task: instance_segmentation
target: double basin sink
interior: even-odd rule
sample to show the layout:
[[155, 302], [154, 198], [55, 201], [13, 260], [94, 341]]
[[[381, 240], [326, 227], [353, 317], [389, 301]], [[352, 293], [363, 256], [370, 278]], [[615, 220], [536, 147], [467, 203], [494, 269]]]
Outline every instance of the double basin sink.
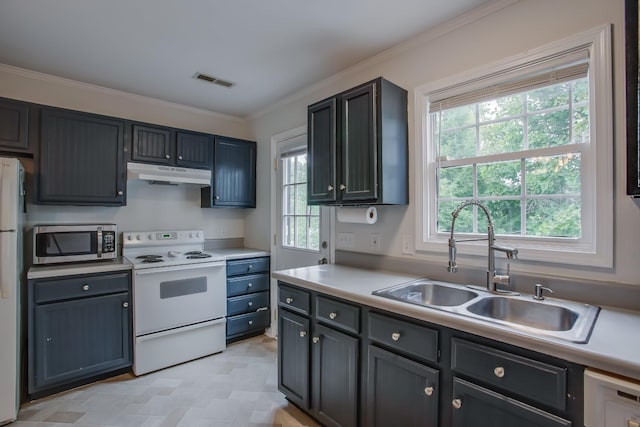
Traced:
[[587, 343], [600, 307], [557, 299], [534, 300], [531, 295], [505, 295], [427, 279], [420, 279], [372, 292], [374, 295], [436, 309], [502, 325], [519, 331], [528, 335], [542, 335], [577, 343]]

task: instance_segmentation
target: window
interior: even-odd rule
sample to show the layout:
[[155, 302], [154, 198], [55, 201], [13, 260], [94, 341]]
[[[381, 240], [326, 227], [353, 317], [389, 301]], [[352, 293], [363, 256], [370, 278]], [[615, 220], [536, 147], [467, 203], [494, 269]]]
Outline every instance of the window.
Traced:
[[[612, 167], [611, 83], [610, 44], [608, 30], [600, 29], [540, 49], [529, 55], [507, 61], [421, 88], [417, 101], [423, 127], [421, 193], [426, 195], [419, 205], [417, 250], [441, 251], [450, 231], [452, 211], [464, 201], [475, 198], [489, 208], [497, 236], [520, 250], [522, 259], [606, 266], [612, 265]], [[476, 207], [469, 207], [459, 213], [455, 233], [486, 234], [486, 219]], [[467, 244], [469, 254], [480, 253], [480, 244]]]
[[303, 249], [319, 250], [319, 230], [320, 222], [319, 206], [307, 206], [307, 171], [306, 152], [295, 152], [283, 155], [281, 159], [283, 174], [283, 210], [283, 239], [282, 243], [284, 247]]

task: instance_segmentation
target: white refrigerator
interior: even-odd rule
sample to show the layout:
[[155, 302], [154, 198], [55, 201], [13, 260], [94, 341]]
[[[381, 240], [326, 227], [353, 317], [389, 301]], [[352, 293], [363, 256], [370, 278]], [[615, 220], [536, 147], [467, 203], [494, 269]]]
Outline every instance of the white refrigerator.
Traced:
[[20, 299], [22, 275], [24, 270], [23, 263], [22, 244], [24, 213], [23, 167], [16, 158], [0, 158], [0, 338], [2, 342], [0, 346], [0, 426], [16, 419], [20, 398], [20, 354], [21, 326]]

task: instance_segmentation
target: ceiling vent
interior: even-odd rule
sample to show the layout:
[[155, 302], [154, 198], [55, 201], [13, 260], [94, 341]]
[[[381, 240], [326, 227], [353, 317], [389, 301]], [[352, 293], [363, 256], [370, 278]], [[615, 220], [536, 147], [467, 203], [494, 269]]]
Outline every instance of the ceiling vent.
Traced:
[[228, 81], [212, 76], [201, 73], [196, 73], [193, 77], [200, 80], [210, 83], [229, 88], [235, 85], [235, 83]]

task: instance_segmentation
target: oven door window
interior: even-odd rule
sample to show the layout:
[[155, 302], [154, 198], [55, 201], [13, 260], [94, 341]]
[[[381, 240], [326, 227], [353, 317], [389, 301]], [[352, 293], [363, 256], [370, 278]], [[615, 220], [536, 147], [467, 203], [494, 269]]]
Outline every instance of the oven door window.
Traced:
[[197, 277], [181, 280], [164, 281], [160, 283], [160, 299], [172, 298], [176, 298], [188, 295], [207, 293], [207, 279], [206, 275], [201, 277]]
[[97, 253], [97, 236], [95, 231], [75, 231], [73, 232], [39, 233], [36, 237], [36, 256], [41, 257], [71, 256], [72, 255], [89, 255]]

